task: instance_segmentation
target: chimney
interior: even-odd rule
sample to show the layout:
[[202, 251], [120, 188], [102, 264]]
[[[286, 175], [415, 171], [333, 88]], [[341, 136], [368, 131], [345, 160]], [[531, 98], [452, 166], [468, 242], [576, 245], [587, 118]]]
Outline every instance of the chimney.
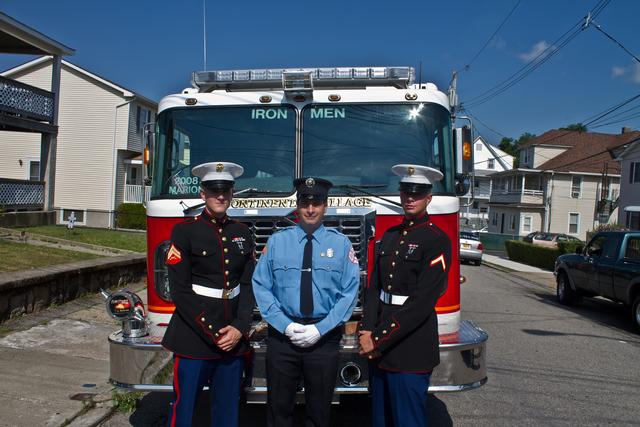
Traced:
[[623, 128], [622, 126], [621, 134], [624, 134], [632, 132], [634, 130], [633, 128], [628, 126], [624, 126]]

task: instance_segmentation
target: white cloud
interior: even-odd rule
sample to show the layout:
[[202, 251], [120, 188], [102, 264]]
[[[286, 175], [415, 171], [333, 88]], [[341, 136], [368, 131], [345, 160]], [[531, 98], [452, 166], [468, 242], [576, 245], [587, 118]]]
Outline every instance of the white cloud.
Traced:
[[529, 62], [533, 60], [537, 57], [544, 51], [552, 47], [549, 43], [544, 40], [542, 40], [537, 43], [533, 45], [530, 51], [525, 53], [519, 54], [518, 57], [525, 62]]
[[640, 84], [640, 63], [636, 63], [633, 64], [626, 67], [620, 66], [612, 66], [611, 71], [611, 75], [613, 79], [619, 78], [623, 78], [625, 80], [636, 84]]
[[490, 47], [497, 49], [503, 49], [505, 48], [507, 44], [505, 40], [501, 37], [498, 35], [493, 38], [489, 44]]
[[627, 73], [627, 69], [624, 67], [616, 66], [612, 66], [611, 73], [613, 79], [623, 76]]
[[632, 66], [631, 75], [631, 81], [634, 83], [640, 84], [640, 63], [636, 63]]

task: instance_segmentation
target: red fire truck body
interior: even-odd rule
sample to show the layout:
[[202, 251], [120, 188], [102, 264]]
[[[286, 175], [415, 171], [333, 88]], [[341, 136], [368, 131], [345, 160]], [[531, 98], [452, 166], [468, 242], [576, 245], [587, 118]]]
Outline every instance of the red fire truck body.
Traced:
[[[388, 228], [402, 221], [402, 209], [398, 206], [397, 178], [389, 170], [394, 163], [415, 163], [439, 168], [445, 178], [434, 187], [434, 196], [428, 210], [432, 221], [451, 237], [452, 257], [447, 289], [436, 305], [439, 323], [441, 363], [434, 372], [430, 392], [460, 391], [479, 387], [486, 382], [485, 349], [487, 334], [469, 320], [460, 321], [459, 194], [465, 192], [463, 163], [472, 165], [470, 138], [452, 128], [449, 97], [431, 84], [413, 84], [413, 69], [406, 67], [365, 67], [281, 70], [249, 70], [194, 73], [193, 87], [162, 99], [152, 140], [145, 153], [152, 185], [151, 200], [147, 203], [148, 257], [147, 297], [149, 334], [139, 337], [119, 330], [109, 337], [111, 353], [111, 381], [118, 387], [141, 390], [172, 390], [169, 382], [158, 384], [149, 376], [169, 361], [171, 356], [159, 344], [174, 308], [170, 300], [167, 270], [164, 261], [173, 225], [200, 213], [202, 201], [198, 197], [199, 181], [190, 175], [192, 166], [209, 161], [231, 161], [243, 165], [246, 173], [238, 179], [229, 215], [248, 226], [254, 234], [258, 256], [272, 232], [295, 224], [295, 198], [291, 180], [301, 176], [320, 176], [334, 182], [324, 225], [337, 228], [351, 240], [361, 265], [361, 284], [365, 286], [371, 273], [376, 243]], [[367, 392], [367, 362], [359, 356], [354, 326], [362, 312], [359, 303], [343, 335], [336, 394]], [[251, 344], [255, 351], [252, 375], [246, 389], [250, 400], [261, 401], [266, 393], [264, 324], [256, 310]]]

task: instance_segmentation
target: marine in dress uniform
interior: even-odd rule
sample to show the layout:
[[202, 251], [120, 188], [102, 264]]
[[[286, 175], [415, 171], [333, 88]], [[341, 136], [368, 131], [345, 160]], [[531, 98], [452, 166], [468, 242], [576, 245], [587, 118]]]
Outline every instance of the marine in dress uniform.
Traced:
[[340, 326], [349, 319], [355, 305], [359, 286], [359, 264], [351, 244], [347, 237], [335, 230], [323, 226], [322, 221], [327, 208], [328, 191], [332, 185], [329, 181], [317, 178], [303, 178], [293, 181], [297, 191], [297, 211], [300, 224], [275, 233], [268, 240], [266, 250], [260, 258], [253, 277], [253, 290], [262, 316], [269, 324], [266, 361], [268, 393], [267, 398], [267, 424], [271, 427], [292, 427], [296, 392], [302, 376], [304, 382], [307, 426], [329, 426], [331, 402], [337, 376], [339, 343], [342, 335]]
[[166, 260], [168, 267], [171, 297], [176, 307], [162, 342], [163, 346], [174, 353], [174, 372], [173, 385], [175, 395], [168, 422], [169, 426], [191, 426], [194, 409], [199, 395], [206, 384], [211, 388], [211, 426], [237, 426], [244, 358], [250, 351], [248, 336], [254, 302], [251, 283], [255, 262], [253, 237], [247, 227], [227, 217], [226, 212], [232, 197], [234, 179], [242, 174], [244, 168], [233, 163], [215, 162], [193, 167], [192, 174], [201, 180], [201, 197], [205, 202], [205, 208], [199, 216], [176, 225], [173, 230]]
[[370, 386], [372, 397], [373, 423], [375, 427], [427, 426], [427, 393], [432, 369], [439, 364], [439, 345], [437, 315], [435, 309], [436, 302], [446, 289], [447, 277], [451, 255], [451, 242], [447, 235], [430, 221], [426, 208], [430, 202], [432, 184], [444, 177], [440, 171], [425, 166], [413, 165], [397, 165], [392, 168], [393, 172], [401, 177], [399, 190], [405, 215], [402, 223], [387, 230], [380, 241], [370, 282], [365, 292], [364, 314], [360, 329], [361, 353], [370, 359]]

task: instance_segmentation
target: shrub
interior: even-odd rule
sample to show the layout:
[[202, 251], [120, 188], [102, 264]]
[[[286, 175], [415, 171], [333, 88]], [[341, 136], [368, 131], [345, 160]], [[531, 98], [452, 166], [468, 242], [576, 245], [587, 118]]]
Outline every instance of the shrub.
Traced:
[[116, 225], [118, 228], [146, 230], [146, 209], [142, 204], [132, 203], [123, 203], [118, 208], [117, 212]]
[[587, 232], [587, 242], [590, 241], [593, 236], [597, 233], [603, 231], [624, 231], [628, 230], [626, 227], [621, 224], [615, 223], [611, 223], [613, 224], [601, 224], [599, 225], [594, 229]]
[[575, 253], [576, 249], [580, 247], [584, 248], [585, 244], [582, 242], [572, 242], [567, 241], [563, 242], [558, 242], [558, 247], [560, 254], [564, 254]]
[[509, 240], [504, 243], [510, 260], [553, 271], [556, 258], [561, 254], [559, 249], [555, 248], [550, 248], [531, 244], [526, 242]]

